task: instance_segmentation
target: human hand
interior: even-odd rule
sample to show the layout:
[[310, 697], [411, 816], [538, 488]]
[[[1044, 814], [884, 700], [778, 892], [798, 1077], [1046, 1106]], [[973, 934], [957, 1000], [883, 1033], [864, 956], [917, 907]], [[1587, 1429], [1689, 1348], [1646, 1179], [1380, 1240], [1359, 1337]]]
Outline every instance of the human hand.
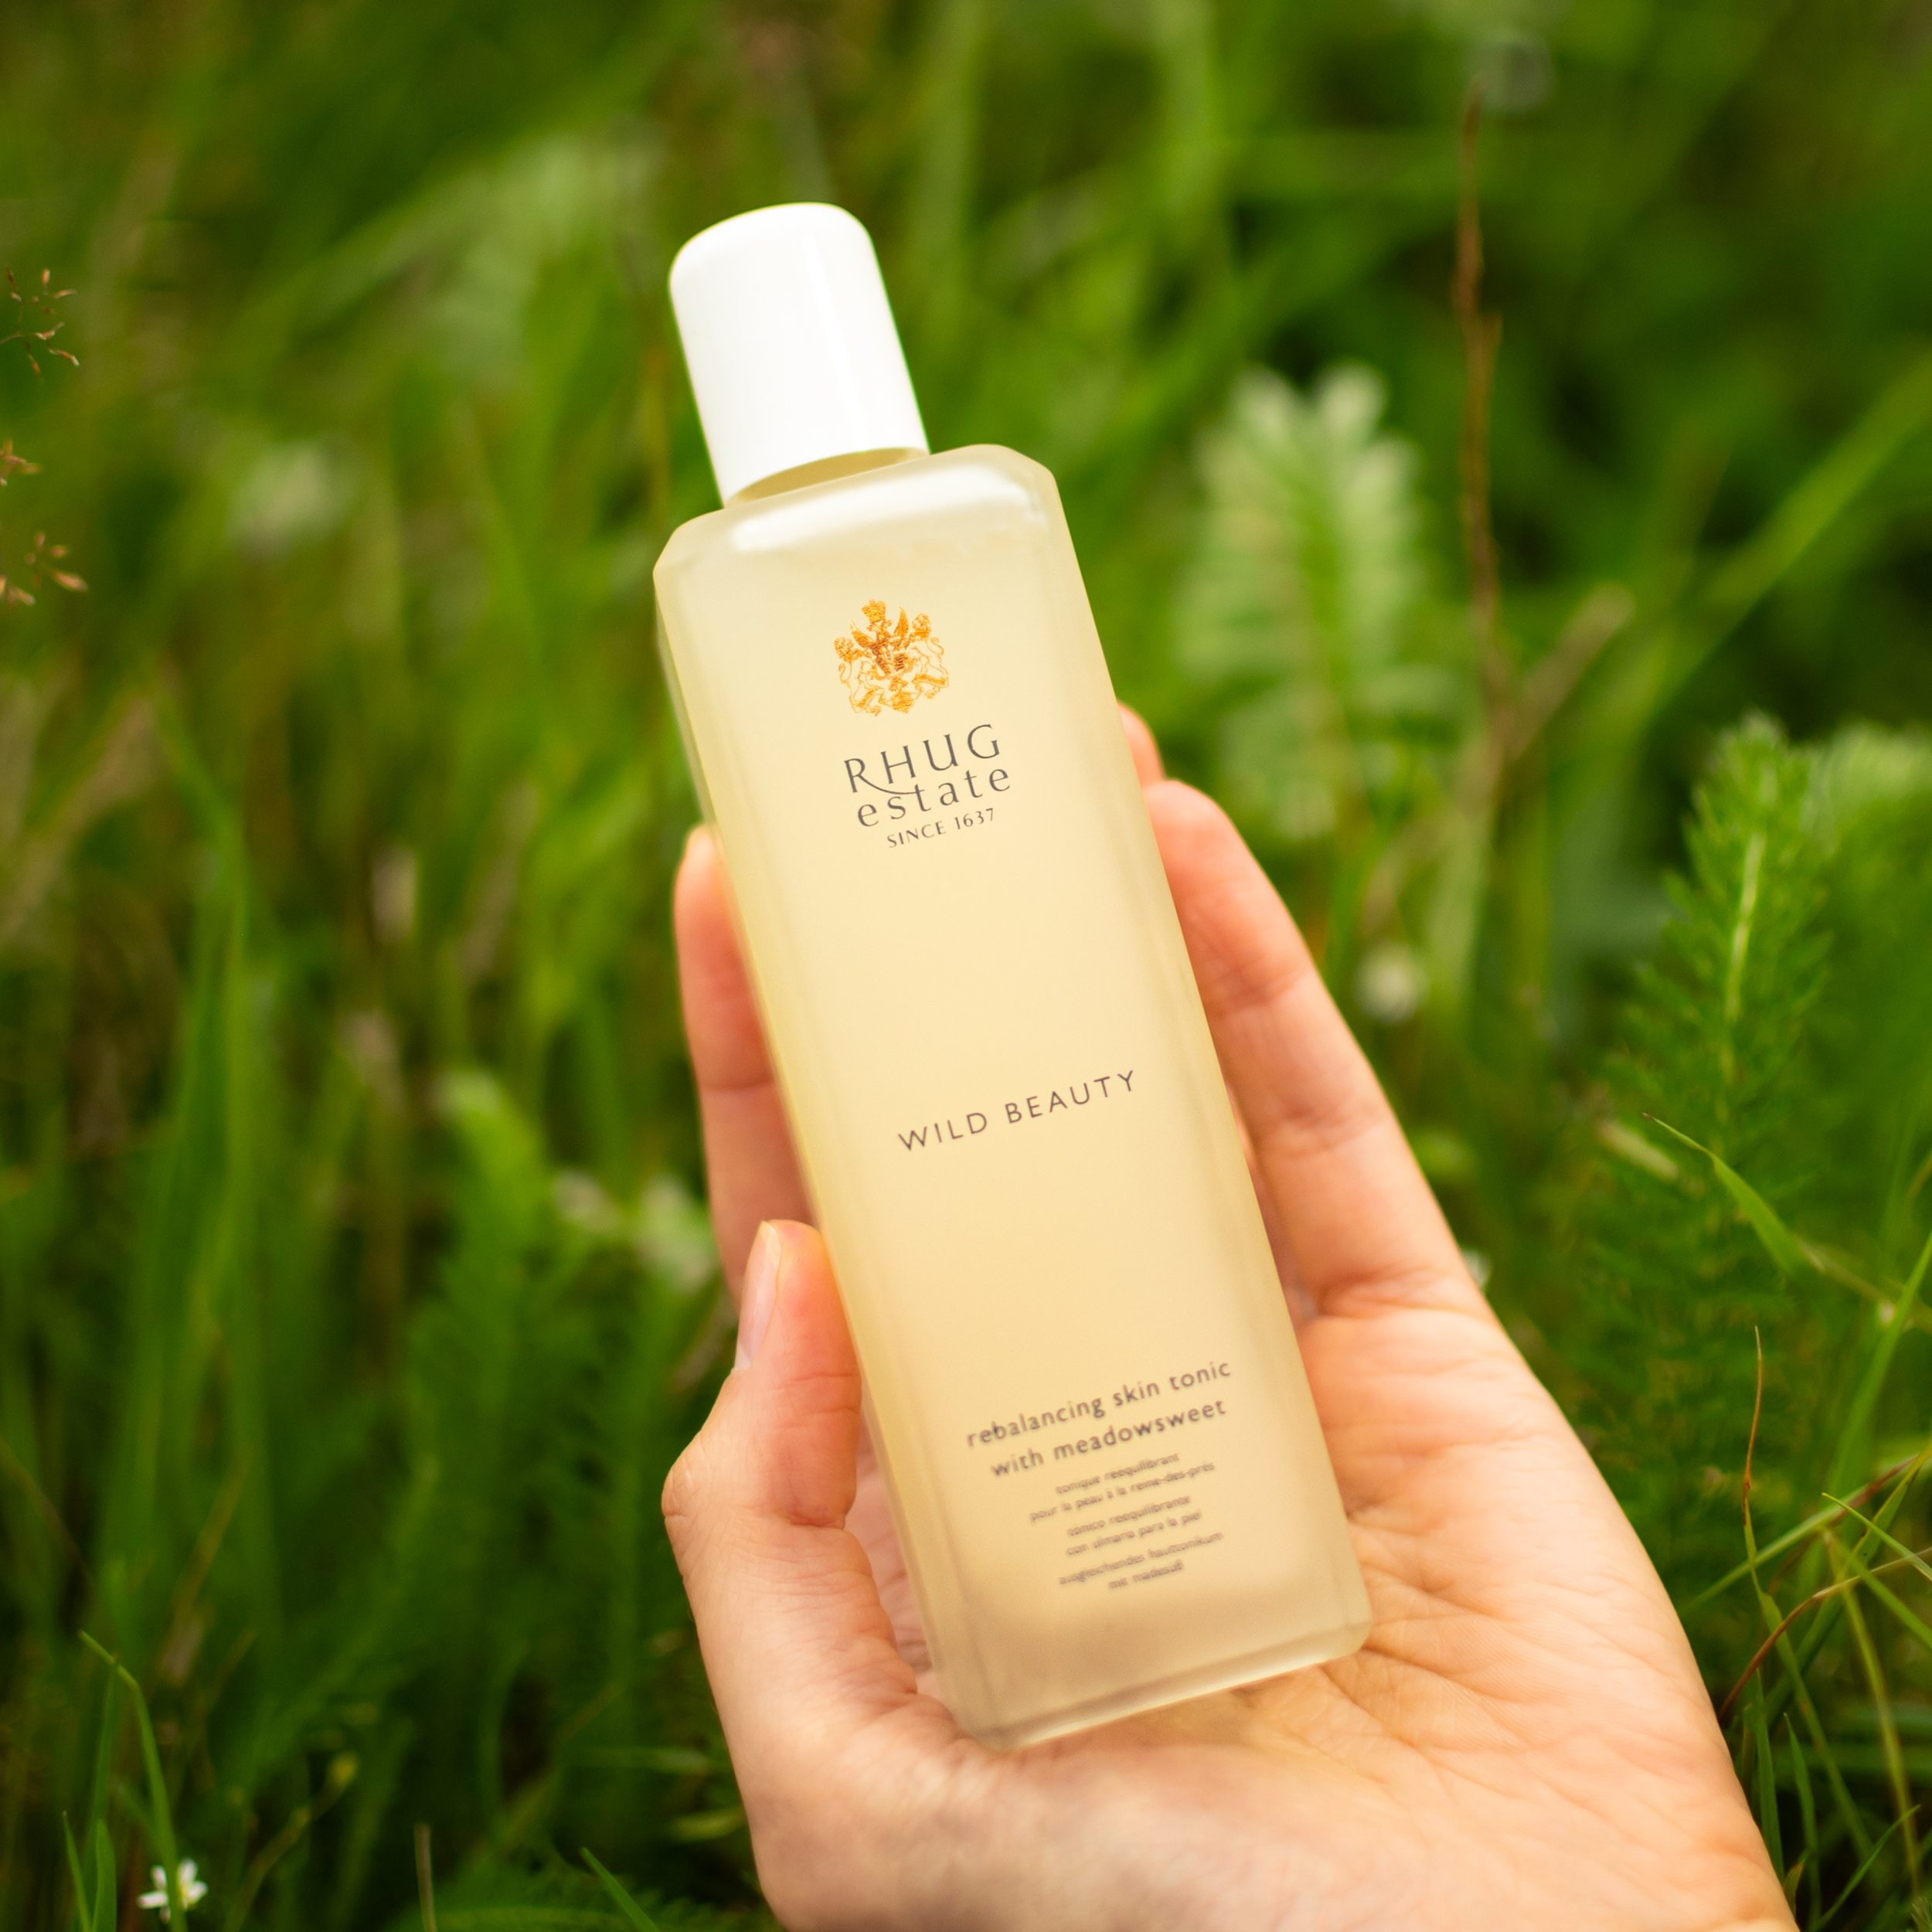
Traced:
[[729, 1280], [743, 1279], [739, 1365], [666, 1487], [665, 1508], [770, 1904], [791, 1928], [1536, 1928], [1537, 1932], [1766, 1932], [1792, 1925], [1677, 1619], [1651, 1563], [1583, 1448], [1476, 1291], [1393, 1114], [1277, 896], [1217, 807], [1162, 775], [1151, 737], [1128, 718], [1146, 798], [1224, 1071], [1240, 1114], [1375, 1615], [1365, 1648], [1332, 1663], [1003, 1754], [968, 1738], [927, 1686], [917, 1615], [860, 1420], [859, 1372], [822, 1244], [814, 1231], [708, 838], [694, 837], [678, 883], [677, 922], [687, 1024], [703, 1115], [714, 1216]]

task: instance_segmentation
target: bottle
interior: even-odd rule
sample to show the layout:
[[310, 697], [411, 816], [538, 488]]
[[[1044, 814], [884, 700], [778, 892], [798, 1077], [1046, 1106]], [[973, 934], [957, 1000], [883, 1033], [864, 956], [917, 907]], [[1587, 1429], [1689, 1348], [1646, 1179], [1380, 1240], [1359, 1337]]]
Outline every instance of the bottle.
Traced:
[[835, 207], [794, 204], [738, 216], [690, 240], [670, 272], [674, 307], [723, 507], [676, 530], [655, 568], [662, 645], [703, 807], [723, 851], [745, 954], [815, 1214], [828, 1246], [863, 1373], [868, 1413], [944, 1700], [966, 1731], [1004, 1748], [1348, 1653], [1367, 1634], [1368, 1601], [1053, 480], [1037, 463], [994, 446], [930, 454], [875, 256], [861, 224]]

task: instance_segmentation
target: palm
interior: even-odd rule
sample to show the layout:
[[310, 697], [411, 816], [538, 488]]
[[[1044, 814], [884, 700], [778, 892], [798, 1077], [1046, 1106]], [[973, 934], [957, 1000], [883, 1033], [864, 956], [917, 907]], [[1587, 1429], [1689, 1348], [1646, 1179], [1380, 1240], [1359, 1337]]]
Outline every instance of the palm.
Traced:
[[[1583, 1449], [1475, 1291], [1381, 1097], [1265, 882], [1206, 801], [1165, 785], [1149, 797], [1201, 987], [1253, 1155], [1375, 1617], [1363, 1650], [1329, 1665], [1004, 1756], [973, 1746], [926, 1688], [924, 1644], [879, 1473], [865, 1444], [827, 1449], [825, 1474], [844, 1506], [811, 1546], [827, 1570], [832, 1648], [854, 1655], [855, 1705], [815, 1746], [728, 1685], [747, 1678], [699, 1624], [766, 1866], [789, 1875], [801, 1899], [840, 1901], [801, 1922], [1064, 1927], [1159, 1924], [1696, 1927], [1789, 1924], [1684, 1638], [1654, 1572]], [[720, 1243], [734, 1277], [759, 1219], [804, 1214], [805, 1202], [720, 899], [701, 854], [680, 896], [688, 1022], [703, 1098]], [[873, 1849], [864, 1878], [823, 1855], [814, 1783], [845, 1789], [862, 1764], [856, 1831]], [[833, 1311], [820, 1352], [850, 1359]]]
[[[1718, 1751], [1708, 1706], [1675, 1617], [1587, 1456], [1506, 1339], [1492, 1326], [1452, 1312], [1420, 1311], [1362, 1319], [1317, 1316], [1300, 1335], [1373, 1602], [1376, 1628], [1362, 1651], [1326, 1665], [1005, 1761], [1022, 1781], [1050, 1778], [1078, 1811], [1086, 1767], [1105, 1775], [1130, 1754], [1160, 1808], [1175, 1815], [1240, 1833], [1257, 1797], [1271, 1810], [1280, 1855], [1298, 1868], [1310, 1923], [1322, 1923], [1337, 1900], [1313, 1896], [1305, 1883], [1311, 1850], [1339, 1871], [1357, 1909], [1367, 1872], [1392, 1922], [1420, 1909], [1432, 1926], [1459, 1923], [1444, 1899], [1446, 1857], [1467, 1865], [1471, 1923], [1493, 1924], [1499, 1889], [1542, 1899], [1570, 1924], [1636, 1925], [1680, 1898], [1679, 1876], [1726, 1840], [1742, 1879], [1761, 1879], [1761, 1856]], [[864, 1546], [899, 1650], [924, 1678], [924, 1643], [879, 1470], [867, 1451], [846, 1526]], [[1652, 1780], [1633, 1791], [1630, 1773], [1642, 1767], [1677, 1799], [1662, 1818]], [[1244, 1789], [1247, 1805], [1230, 1805], [1213, 1759]], [[1256, 1746], [1266, 1752], [1267, 1784], [1254, 1790]], [[1337, 1846], [1353, 1841], [1365, 1862], [1336, 1859]], [[1162, 1845], [1162, 1875], [1175, 1872], [1172, 1847]], [[1577, 1909], [1580, 1882], [1597, 1909]]]

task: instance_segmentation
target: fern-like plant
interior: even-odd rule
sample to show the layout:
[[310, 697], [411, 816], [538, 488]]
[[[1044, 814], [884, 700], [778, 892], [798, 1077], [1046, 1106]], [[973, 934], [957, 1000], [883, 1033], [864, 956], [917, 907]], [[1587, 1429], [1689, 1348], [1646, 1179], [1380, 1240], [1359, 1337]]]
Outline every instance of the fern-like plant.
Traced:
[[1565, 1369], [1604, 1466], [1683, 1608], [1787, 1889], [1822, 1924], [1854, 1899], [1886, 1898], [1871, 1924], [1893, 1923], [1922, 1883], [1910, 1737], [1932, 1626], [1912, 1603], [1926, 1513], [1914, 1485], [1932, 1454], [1923, 1414], [1926, 1179], [1932, 1174], [1932, 985], [1921, 966], [1932, 942], [1932, 896], [1922, 869], [1932, 822], [1932, 758], [1922, 740], [1854, 727], [1817, 752], [1793, 748], [1768, 721], [1752, 719], [1722, 739], [1696, 800], [1688, 859], [1655, 960], [1639, 974], [1596, 1098], [1588, 1180], [1557, 1210], [1575, 1244]]
[[1755, 1388], [1754, 1328], [1767, 1336], [1774, 1400], [1768, 1435], [1784, 1441], [1806, 1418], [1787, 1398], [1842, 1325], [1842, 1302], [1832, 1294], [1801, 1302], [1708, 1167], [1659, 1124], [1705, 1145], [1794, 1216], [1818, 1163], [1808, 1148], [1803, 1042], [1825, 976], [1822, 859], [1808, 808], [1814, 761], [1760, 719], [1726, 736], [1699, 792], [1689, 839], [1689, 872], [1670, 887], [1674, 910], [1655, 959], [1641, 971], [1621, 1047], [1606, 1067], [1600, 1144], [1614, 1155], [1588, 1213], [1581, 1281], [1597, 1322], [1587, 1349], [1598, 1454], [1671, 1584], [1679, 1588], [1706, 1581], [1736, 1556], [1739, 1479]]
[[[1304, 395], [1273, 372], [1250, 369], [1236, 383], [1224, 417], [1202, 446], [1204, 503], [1199, 542], [1177, 594], [1176, 658], [1222, 709], [1219, 769], [1223, 795], [1251, 838], [1281, 854], [1304, 886], [1303, 910], [1332, 978], [1345, 981], [1355, 950], [1358, 907], [1390, 844], [1403, 827], [1431, 818], [1449, 791], [1477, 699], [1473, 644], [1466, 629], [1431, 600], [1413, 448], [1383, 427], [1386, 389], [1373, 371], [1346, 364], [1330, 370]], [[1393, 904], [1386, 900], [1371, 913], [1369, 937], [1397, 936]], [[1386, 971], [1383, 1005], [1413, 1006], [1420, 987], [1404, 991]]]

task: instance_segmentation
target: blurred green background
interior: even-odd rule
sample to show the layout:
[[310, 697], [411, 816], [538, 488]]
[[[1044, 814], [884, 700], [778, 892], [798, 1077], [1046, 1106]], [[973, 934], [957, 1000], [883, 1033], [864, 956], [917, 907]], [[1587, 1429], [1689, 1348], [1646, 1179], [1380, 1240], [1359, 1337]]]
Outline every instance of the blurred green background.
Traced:
[[[662, 292], [675, 247], [706, 223], [774, 199], [836, 199], [876, 233], [934, 444], [1010, 444], [1058, 473], [1119, 687], [1255, 841], [1386, 1077], [1479, 1276], [1603, 1462], [1675, 1593], [1804, 1923], [1923, 1925], [1920, 1803], [1932, 1786], [1932, 1526], [1917, 1492], [1932, 1386], [1918, 1275], [1932, 1205], [1932, 6], [1925, 0], [835, 0], [822, 6], [602, 0], [71, 0], [0, 9], [0, 237], [21, 294], [0, 359], [0, 437], [16, 456], [0, 505], [0, 1927], [132, 1925], [153, 1865], [196, 1859], [199, 1922], [309, 1928], [417, 1924], [422, 1843], [443, 1927], [621, 1924], [587, 1845], [669, 1927], [762, 1921], [742, 1820], [655, 1511], [661, 1478], [709, 1401], [729, 1332], [710, 1255], [667, 933], [668, 881], [694, 808], [654, 662], [649, 570], [668, 530], [716, 501]], [[1481, 312], [1501, 318], [1492, 409], [1469, 406], [1490, 325], [1454, 302], [1464, 101], [1481, 81]], [[1762, 1569], [1741, 1573], [1758, 1333], [1765, 1369], [1750, 1495]], [[1479, 564], [1488, 457], [1501, 597]]]

